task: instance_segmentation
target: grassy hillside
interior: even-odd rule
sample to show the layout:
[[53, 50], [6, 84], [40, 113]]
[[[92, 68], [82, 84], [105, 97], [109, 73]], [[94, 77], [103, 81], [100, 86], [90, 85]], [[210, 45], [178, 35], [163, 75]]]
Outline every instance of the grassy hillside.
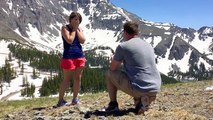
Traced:
[[[82, 118], [99, 119], [125, 119], [164, 120], [204, 120], [213, 119], [213, 90], [206, 91], [205, 88], [213, 86], [213, 80], [207, 81], [200, 81], [183, 83], [169, 84], [162, 86], [162, 90], [159, 94], [155, 102], [151, 105], [150, 110], [145, 113], [145, 116], [139, 115], [135, 115], [133, 112], [133, 101], [131, 97], [121, 92], [118, 93], [118, 99], [121, 112], [115, 113], [106, 113], [100, 111], [102, 107], [106, 106], [109, 100], [107, 92], [105, 92], [94, 94], [85, 94], [82, 96], [80, 96], [81, 101], [80, 105], [65, 107], [56, 108], [52, 107], [57, 103], [57, 97], [48, 97], [36, 99], [16, 101], [8, 101], [0, 102], [0, 119], [48, 119], [78, 119]], [[67, 101], [71, 99], [70, 97], [66, 97]]]

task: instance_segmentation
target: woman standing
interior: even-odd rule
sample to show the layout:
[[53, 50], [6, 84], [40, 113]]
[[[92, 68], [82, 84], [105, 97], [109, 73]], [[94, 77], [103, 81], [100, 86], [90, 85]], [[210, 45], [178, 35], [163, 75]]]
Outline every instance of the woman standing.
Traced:
[[64, 50], [63, 53], [63, 57], [61, 60], [61, 67], [63, 71], [63, 76], [64, 76], [63, 80], [60, 85], [59, 92], [59, 100], [57, 106], [59, 107], [65, 105], [66, 105], [67, 102], [64, 99], [64, 94], [66, 90], [69, 86], [70, 84], [70, 80], [73, 79], [74, 80], [73, 85], [73, 98], [71, 102], [72, 105], [78, 104], [80, 101], [77, 96], [80, 89], [82, 72], [85, 65], [86, 59], [85, 59], [81, 44], [83, 44], [85, 41], [85, 37], [82, 30], [79, 26], [80, 22], [81, 24], [82, 19], [81, 15], [77, 12], [72, 12], [69, 17], [69, 24], [64, 26], [63, 25], [61, 31], [62, 37]]

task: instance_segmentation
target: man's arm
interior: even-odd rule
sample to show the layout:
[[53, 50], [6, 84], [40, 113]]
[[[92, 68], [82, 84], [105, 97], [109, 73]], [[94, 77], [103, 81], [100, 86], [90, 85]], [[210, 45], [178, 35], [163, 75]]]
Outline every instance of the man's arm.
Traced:
[[110, 64], [110, 70], [113, 71], [118, 70], [122, 62], [114, 60], [113, 58]]

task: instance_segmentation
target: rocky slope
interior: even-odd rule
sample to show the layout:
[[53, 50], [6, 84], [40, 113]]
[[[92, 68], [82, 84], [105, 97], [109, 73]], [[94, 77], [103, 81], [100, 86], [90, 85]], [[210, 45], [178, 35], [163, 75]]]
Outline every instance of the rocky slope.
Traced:
[[[120, 112], [114, 113], [110, 113], [102, 112], [100, 109], [107, 105], [109, 99], [106, 92], [95, 94], [88, 94], [81, 97], [81, 104], [74, 106], [54, 108], [54, 104], [49, 104], [45, 106], [39, 106], [31, 108], [24, 108], [18, 111], [14, 110], [14, 112], [5, 114], [1, 119], [6, 120], [11, 120], [15, 119], [20, 120], [27, 119], [38, 120], [36, 119], [43, 120], [57, 120], [80, 119], [111, 119], [109, 120], [117, 119], [124, 120], [128, 119], [145, 120], [213, 120], [213, 80], [209, 81], [203, 81], [184, 83], [177, 84], [164, 86], [163, 85], [162, 90], [158, 95], [156, 101], [151, 105], [150, 110], [145, 113], [145, 116], [139, 115], [135, 115], [133, 111], [134, 106], [133, 105], [133, 101], [131, 97], [121, 92], [118, 93], [118, 99], [120, 107]], [[207, 90], [206, 88], [212, 88]]]

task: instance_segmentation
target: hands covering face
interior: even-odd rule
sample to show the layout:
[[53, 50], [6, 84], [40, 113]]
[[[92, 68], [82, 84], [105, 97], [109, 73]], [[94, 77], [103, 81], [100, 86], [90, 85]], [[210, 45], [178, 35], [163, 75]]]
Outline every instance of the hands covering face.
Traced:
[[70, 23], [74, 32], [75, 31], [77, 30], [80, 23], [80, 21], [78, 17], [77, 16], [75, 17], [72, 19], [71, 19]]

